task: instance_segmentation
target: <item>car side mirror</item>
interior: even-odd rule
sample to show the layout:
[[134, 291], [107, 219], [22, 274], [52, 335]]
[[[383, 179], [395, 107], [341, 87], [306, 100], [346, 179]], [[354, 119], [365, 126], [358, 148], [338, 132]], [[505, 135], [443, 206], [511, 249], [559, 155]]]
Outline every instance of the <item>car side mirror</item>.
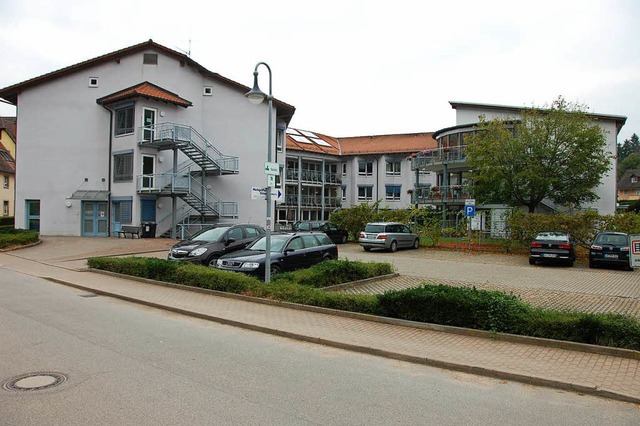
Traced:
[[234, 238], [230, 238], [225, 241], [225, 245], [227, 246], [235, 242], [236, 240]]
[[292, 248], [287, 248], [284, 252], [285, 255], [289, 255], [288, 254], [293, 252], [296, 250]]

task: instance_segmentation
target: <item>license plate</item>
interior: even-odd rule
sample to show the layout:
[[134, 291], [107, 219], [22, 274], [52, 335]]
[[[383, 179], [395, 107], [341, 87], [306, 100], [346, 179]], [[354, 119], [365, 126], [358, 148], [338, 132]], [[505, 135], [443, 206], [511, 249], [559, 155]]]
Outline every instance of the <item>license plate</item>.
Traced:
[[552, 258], [556, 258], [557, 256], [557, 254], [547, 253], [543, 253], [542, 256], [545, 257]]
[[617, 259], [618, 259], [618, 255], [616, 254], [604, 254], [604, 258]]

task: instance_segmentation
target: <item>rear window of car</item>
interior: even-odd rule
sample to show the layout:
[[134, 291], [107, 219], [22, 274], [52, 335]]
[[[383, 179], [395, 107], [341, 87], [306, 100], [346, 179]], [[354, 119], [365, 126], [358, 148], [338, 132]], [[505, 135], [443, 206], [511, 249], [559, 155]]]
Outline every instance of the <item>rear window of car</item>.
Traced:
[[542, 232], [544, 233], [539, 233], [536, 237], [537, 240], [551, 240], [556, 241], [560, 240], [562, 241], [566, 241], [570, 240], [568, 234], [560, 232]]
[[378, 233], [385, 232], [385, 226], [383, 225], [377, 225], [367, 224], [364, 231], [368, 233]]
[[626, 245], [628, 241], [628, 237], [624, 235], [612, 234], [599, 234], [596, 239], [595, 243], [607, 244], [622, 245]]

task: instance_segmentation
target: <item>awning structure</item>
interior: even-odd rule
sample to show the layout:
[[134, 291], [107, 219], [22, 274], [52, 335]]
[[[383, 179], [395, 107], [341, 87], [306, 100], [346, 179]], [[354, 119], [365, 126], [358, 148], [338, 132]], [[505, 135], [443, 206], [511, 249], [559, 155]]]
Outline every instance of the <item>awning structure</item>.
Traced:
[[108, 201], [109, 191], [99, 190], [76, 190], [69, 199], [81, 200], [98, 201]]

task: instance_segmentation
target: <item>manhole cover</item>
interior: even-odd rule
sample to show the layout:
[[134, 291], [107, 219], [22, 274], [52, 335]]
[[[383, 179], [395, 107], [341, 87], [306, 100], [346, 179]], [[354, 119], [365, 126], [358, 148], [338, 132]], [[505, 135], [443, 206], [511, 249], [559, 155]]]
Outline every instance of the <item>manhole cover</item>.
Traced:
[[3, 383], [3, 389], [17, 391], [35, 391], [47, 389], [58, 385], [65, 382], [68, 378], [64, 375], [56, 372], [38, 372], [21, 375], [13, 378]]

